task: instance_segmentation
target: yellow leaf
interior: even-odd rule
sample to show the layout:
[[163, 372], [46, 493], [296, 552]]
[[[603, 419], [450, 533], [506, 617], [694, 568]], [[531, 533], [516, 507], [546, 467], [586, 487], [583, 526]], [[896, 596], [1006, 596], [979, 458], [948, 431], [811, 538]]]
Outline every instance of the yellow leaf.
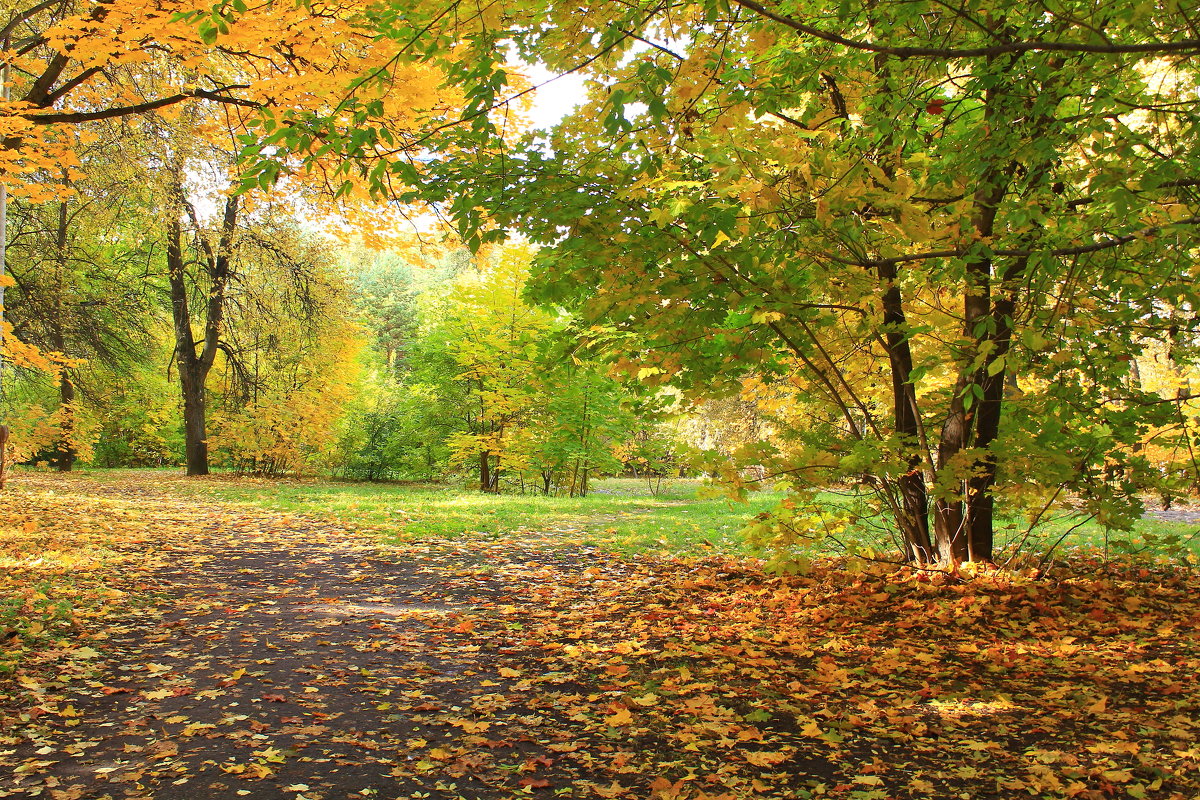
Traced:
[[752, 765], [762, 767], [773, 767], [787, 760], [790, 756], [790, 752], [752, 752], [744, 754], [745, 760]]
[[285, 759], [282, 752], [276, 748], [269, 747], [262, 750], [253, 752], [255, 756], [269, 762], [276, 763], [283, 763]]
[[633, 720], [631, 712], [624, 708], [611, 715], [605, 717], [604, 721], [611, 726], [623, 726], [631, 724]]
[[480, 733], [486, 731], [490, 726], [490, 722], [482, 721], [460, 720], [462, 721], [452, 721], [451, 724], [461, 728], [466, 733]]
[[783, 314], [778, 312], [761, 310], [753, 313], [751, 317], [752, 321], [757, 324], [773, 322], [783, 318]]

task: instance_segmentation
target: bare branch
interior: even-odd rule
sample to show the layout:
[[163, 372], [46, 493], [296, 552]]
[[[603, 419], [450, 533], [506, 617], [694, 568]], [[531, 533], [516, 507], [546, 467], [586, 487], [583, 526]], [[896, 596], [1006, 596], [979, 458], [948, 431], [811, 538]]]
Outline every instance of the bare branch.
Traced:
[[199, 89], [136, 104], [88, 112], [29, 113], [22, 116], [36, 124], [75, 123], [114, 118], [149, 112], [191, 99], [200, 99], [257, 109], [262, 108], [262, 104], [256, 101], [232, 96], [222, 93], [227, 91], [250, 88], [245, 85], [234, 85], [211, 91]]

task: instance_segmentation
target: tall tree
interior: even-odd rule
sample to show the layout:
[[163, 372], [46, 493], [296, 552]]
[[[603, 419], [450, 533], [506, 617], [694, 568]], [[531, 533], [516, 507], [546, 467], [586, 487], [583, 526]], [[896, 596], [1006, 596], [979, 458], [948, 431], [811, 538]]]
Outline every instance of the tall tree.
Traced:
[[143, 188], [124, 164], [111, 160], [100, 141], [82, 154], [94, 177], [50, 205], [20, 200], [14, 204], [9, 258], [16, 289], [9, 293], [10, 315], [18, 338], [56, 356], [55, 378], [58, 410], [53, 414], [57, 441], [44, 443], [53, 451], [52, 462], [62, 472], [71, 470], [80, 447], [88, 444], [76, 429], [76, 420], [85, 400], [95, 400], [95, 385], [105, 382], [101, 372], [121, 370], [144, 355], [153, 319], [147, 281], [148, 251], [134, 221], [146, 222], [150, 214]]
[[[206, 383], [221, 347], [227, 297], [233, 272], [235, 237], [238, 232], [239, 196], [231, 195], [224, 200], [219, 225], [213, 232], [201, 225], [192, 208], [189, 216], [197, 252], [193, 260], [184, 237], [184, 224], [175, 213], [167, 221], [166, 244], [166, 264], [175, 336], [175, 358], [183, 401], [187, 475], [207, 475], [209, 468], [206, 416], [207, 396]], [[175, 188], [178, 206], [190, 207], [180, 181]], [[196, 305], [201, 306], [199, 332], [192, 328]], [[198, 266], [196, 282], [189, 281], [189, 266]]]
[[750, 369], [797, 382], [822, 403], [822, 458], [802, 447], [780, 469], [798, 489], [867, 472], [914, 561], [992, 560], [997, 496], [1046, 503], [1064, 488], [1078, 493], [1105, 524], [1127, 525], [1139, 506], [1134, 496], [1102, 477], [1105, 458], [1117, 459], [1164, 410], [1159, 398], [1128, 389], [1124, 378], [1143, 338], [1196, 327], [1197, 299], [1190, 268], [1200, 214], [1195, 85], [1200, 44], [1192, 18], [1174, 5], [1152, 14], [1065, 0], [1028, 9], [991, 1], [962, 8], [929, 2], [845, 3], [836, 10], [811, 2], [766, 5], [740, 0], [726, 3], [596, 5], [522, 4], [494, 31], [525, 58], [594, 75], [594, 99], [547, 137], [504, 149], [486, 140], [486, 125], [463, 131], [464, 144], [483, 144], [476, 162], [457, 157], [428, 165], [422, 192], [457, 213], [469, 240], [512, 226], [547, 244], [534, 269], [543, 297], [640, 336], [624, 362], [650, 380], [699, 394]]
[[457, 366], [455, 379], [461, 383], [465, 402], [460, 406], [468, 429], [454, 437], [451, 443], [462, 460], [476, 463], [480, 492], [499, 492], [505, 471], [519, 472], [527, 454], [519, 434], [538, 402], [540, 357], [550, 325], [545, 313], [524, 303], [521, 298], [531, 254], [530, 247], [514, 244], [492, 250], [477, 261], [477, 269], [468, 270], [458, 277], [445, 303], [445, 315], [440, 324], [447, 347]]

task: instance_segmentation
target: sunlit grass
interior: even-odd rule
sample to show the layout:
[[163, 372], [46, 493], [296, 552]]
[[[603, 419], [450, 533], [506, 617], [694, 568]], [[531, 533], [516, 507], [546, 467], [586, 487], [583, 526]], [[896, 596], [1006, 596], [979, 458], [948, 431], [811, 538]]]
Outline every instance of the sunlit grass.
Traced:
[[696, 497], [702, 481], [683, 478], [664, 483], [656, 497], [642, 480], [608, 479], [596, 481], [587, 497], [549, 497], [537, 494], [483, 494], [468, 488], [436, 485], [375, 484], [327, 481], [265, 481], [217, 478], [173, 484], [171, 488], [227, 501], [242, 502], [281, 512], [325, 515], [358, 527], [376, 530], [391, 540], [458, 537], [465, 535], [503, 535], [526, 530], [562, 537], [563, 542], [628, 552], [648, 551], [674, 554], [684, 552], [747, 553], [747, 547], [737, 533], [751, 516], [775, 505], [782, 495], [775, 492], [758, 493], [745, 503]]
[[[596, 481], [586, 497], [548, 497], [534, 493], [485, 494], [463, 485], [376, 483], [292, 479], [270, 480], [215, 475], [201, 480], [183, 478], [178, 470], [100, 470], [88, 473], [94, 480], [115, 481], [125, 476], [153, 474], [154, 483], [176, 493], [244, 503], [281, 512], [321, 515], [360, 528], [375, 530], [391, 541], [469, 536], [499, 536], [522, 531], [543, 533], [565, 545], [584, 545], [630, 553], [761, 555], [738, 533], [755, 514], [772, 509], [784, 495], [777, 490], [752, 493], [747, 503], [697, 496], [705, 481], [697, 479], [668, 479], [653, 493], [644, 479], [612, 478]], [[1085, 550], [1112, 557], [1134, 553], [1177, 559], [1200, 555], [1200, 524], [1145, 518], [1129, 532], [1110, 530], [1067, 510], [1046, 515], [1031, 534], [1025, 516], [997, 518], [996, 555], [1001, 564], [1018, 552], [1016, 563], [1038, 563], [1047, 552], [1054, 558]], [[867, 511], [851, 490], [819, 494], [817, 501], [823, 510], [835, 511], [852, 506], [856, 522], [828, 537], [816, 531], [797, 546], [796, 552], [807, 557], [848, 552], [894, 558], [899, 548], [886, 518]]]

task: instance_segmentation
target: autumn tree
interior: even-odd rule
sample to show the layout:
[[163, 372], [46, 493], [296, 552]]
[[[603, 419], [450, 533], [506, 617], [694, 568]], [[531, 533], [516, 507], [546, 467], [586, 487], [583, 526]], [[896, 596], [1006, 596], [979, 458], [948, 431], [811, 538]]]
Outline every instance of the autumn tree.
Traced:
[[[438, 126], [442, 115], [462, 104], [456, 92], [442, 89], [438, 64], [405, 55], [406, 46], [374, 32], [379, 19], [364, 5], [350, 3], [335, 7], [222, 5], [205, 12], [172, 1], [149, 9], [138, 3], [66, 1], [15, 3], [0, 20], [0, 58], [12, 80], [6, 88], [12, 98], [0, 104], [3, 180], [15, 194], [32, 202], [62, 202], [78, 179], [79, 155], [93, 122], [153, 115], [170, 122], [186, 116], [203, 119], [210, 128], [189, 130], [187, 136], [221, 135], [211, 128], [214, 107], [227, 110], [223, 132], [238, 137], [227, 145], [253, 147], [261, 139], [250, 131], [296, 115], [349, 113], [363, 105], [399, 132]], [[210, 230], [194, 212], [187, 170], [191, 165], [177, 147], [157, 164], [172, 184], [163, 188], [167, 267], [177, 342], [176, 352], [187, 421], [189, 474], [207, 472], [204, 423], [204, 382], [220, 350], [225, 291], [230, 278], [236, 230], [247, 210], [239, 192], [226, 192], [219, 224]], [[347, 194], [343, 161], [324, 162], [313, 147], [307, 167], [308, 182], [333, 194]], [[264, 191], [272, 189], [295, 164], [277, 164], [254, 175], [253, 184]], [[198, 303], [188, 273], [202, 274], [207, 295]], [[394, 155], [407, 152], [410, 145], [393, 139], [381, 145]], [[198, 305], [206, 310], [197, 331], [190, 326]], [[190, 243], [196, 245], [197, 259], [187, 253]]]
[[521, 296], [532, 251], [528, 246], [508, 245], [478, 259], [474, 267], [460, 274], [441, 307], [442, 320], [439, 325], [447, 350], [456, 365], [456, 381], [462, 385], [463, 401], [459, 408], [466, 423], [465, 430], [450, 441], [459, 458], [476, 464], [480, 491], [498, 492], [505, 471], [519, 472], [529, 456], [529, 440], [521, 431], [538, 403], [544, 341], [551, 324], [545, 312], [523, 303]]
[[345, 278], [337, 269], [326, 241], [280, 219], [259, 219], [244, 232], [237, 253], [237, 290], [230, 295], [222, 351], [211, 390], [216, 399], [211, 429], [215, 447], [225, 464], [242, 473], [272, 476], [321, 468], [337, 437], [336, 423], [358, 382], [357, 356], [363, 345], [363, 334], [346, 312], [349, 287]]
[[[147, 281], [148, 243], [137, 230], [136, 220], [145, 222], [149, 214], [146, 194], [126, 166], [111, 159], [98, 142], [81, 153], [94, 178], [76, 186], [68, 173], [59, 178], [73, 190], [52, 203], [35, 203], [20, 199], [11, 206], [8, 266], [16, 287], [7, 294], [7, 314], [17, 338], [59, 358], [53, 377], [56, 386], [57, 408], [50, 416], [55, 441], [40, 443], [52, 452], [52, 461], [59, 471], [70, 471], [80, 449], [90, 449], [90, 438], [80, 429], [79, 416], [85, 405], [95, 405], [97, 390], [111, 372], [124, 370], [145, 356], [153, 322], [152, 302]], [[37, 377], [26, 372], [21, 376], [37, 384]]]
[[[407, 174], [424, 197], [442, 200], [476, 241], [511, 226], [544, 245], [533, 272], [542, 298], [641, 337], [621, 355], [631, 371], [697, 398], [748, 373], [793, 383], [820, 405], [811, 427], [820, 437], [779, 451], [774, 472], [800, 492], [864, 472], [915, 562], [991, 561], [998, 500], [1035, 510], [1073, 492], [1103, 525], [1127, 526], [1140, 507], [1130, 484], [1106, 478], [1105, 461], [1125, 462], [1131, 443], [1163, 414], [1164, 403], [1127, 383], [1128, 364], [1147, 340], [1195, 330], [1196, 120], [1197, 34], [1181, 8], [1100, 7], [1068, 1], [1033, 8], [991, 2], [958, 9], [925, 2], [767, 5], [741, 0], [731, 3], [594, 5], [585, 12], [555, 3], [514, 6], [491, 34], [526, 58], [594, 77], [592, 100], [545, 138], [502, 149], [488, 145], [486, 123], [462, 128], [464, 144], [481, 143], [477, 160], [446, 159]], [[481, 105], [504, 104], [503, 85], [469, 84]]]
[[601, 361], [593, 358], [583, 359], [569, 355], [555, 358], [555, 347], [548, 352], [539, 406], [530, 426], [532, 430], [532, 451], [528, 466], [540, 481], [540, 490], [545, 494], [583, 496], [588, 494], [592, 477], [619, 473], [624, 465], [619, 457], [621, 447], [631, 440], [638, 421], [635, 405], [635, 395], [612, 379]]

